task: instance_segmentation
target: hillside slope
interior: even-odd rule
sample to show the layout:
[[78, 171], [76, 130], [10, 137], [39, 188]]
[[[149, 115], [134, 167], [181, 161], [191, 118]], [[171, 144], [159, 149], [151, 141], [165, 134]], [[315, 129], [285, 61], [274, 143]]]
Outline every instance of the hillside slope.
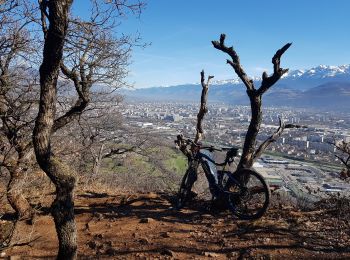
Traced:
[[[208, 258], [225, 259], [350, 259], [350, 234], [349, 223], [333, 215], [331, 211], [322, 210], [307, 212], [298, 211], [288, 207], [276, 208], [271, 208], [266, 216], [259, 220], [252, 222], [238, 220], [227, 212], [212, 214], [206, 208], [209, 203], [198, 200], [192, 203], [189, 207], [179, 211], [171, 209], [168, 195], [152, 193], [135, 195], [117, 194], [79, 193], [76, 199], [76, 214], [79, 236], [79, 258], [84, 259], [202, 259]], [[11, 256], [15, 259], [21, 259], [54, 258], [57, 247], [57, 241], [52, 220], [44, 208], [37, 217], [33, 227], [22, 222], [18, 226], [18, 235], [23, 238], [23, 234], [32, 234], [30, 244], [11, 248], [2, 252], [3, 257]]]

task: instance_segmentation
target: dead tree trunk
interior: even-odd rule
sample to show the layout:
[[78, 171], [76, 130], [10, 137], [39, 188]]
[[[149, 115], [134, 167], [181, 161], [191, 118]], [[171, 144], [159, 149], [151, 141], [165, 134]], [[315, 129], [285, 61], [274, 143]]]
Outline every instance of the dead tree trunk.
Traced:
[[210, 81], [215, 76], [208, 76], [207, 82], [205, 82], [205, 78], [204, 71], [203, 69], [201, 72], [201, 87], [202, 85], [201, 99], [200, 108], [197, 116], [196, 135], [193, 143], [198, 143], [202, 138], [204, 133], [202, 125], [203, 119], [205, 115], [208, 111], [207, 104], [209, 85]]
[[277, 51], [272, 60], [274, 71], [272, 75], [268, 76], [266, 72], [263, 73], [261, 86], [257, 89], [255, 88], [253, 80], [248, 77], [241, 65], [239, 57], [233, 47], [227, 47], [225, 44], [225, 34], [221, 34], [219, 41], [212, 41], [213, 47], [228, 54], [231, 58], [227, 60], [227, 63], [231, 65], [246, 87], [247, 94], [250, 100], [251, 112], [251, 120], [246, 135], [241, 159], [237, 167], [239, 169], [252, 167], [255, 158], [257, 158], [256, 153], [256, 138], [260, 129], [262, 118], [262, 98], [263, 94], [281, 78], [288, 70], [280, 68], [280, 60], [283, 53], [291, 46], [290, 42]]
[[40, 67], [40, 97], [39, 110], [33, 133], [33, 143], [36, 156], [38, 163], [54, 184], [56, 188], [56, 197], [51, 207], [51, 212], [53, 216], [59, 242], [58, 259], [75, 259], [77, 256], [76, 226], [74, 214], [74, 207], [73, 192], [75, 184], [75, 176], [70, 170], [68, 166], [61, 162], [51, 151], [51, 137], [55, 115], [55, 107], [57, 98], [56, 94], [57, 90], [57, 81], [62, 60], [64, 41], [66, 36], [68, 24], [68, 14], [73, 0], [59, 0], [55, 1], [45, 1], [48, 11], [49, 27], [45, 34], [45, 39], [43, 55], [43, 61]]
[[[205, 77], [204, 70], [202, 70], [201, 73], [201, 83], [202, 87], [201, 98], [201, 102], [199, 111], [197, 115], [196, 134], [195, 138], [194, 139], [194, 143], [197, 144], [203, 137], [203, 133], [204, 133], [202, 125], [203, 120], [205, 115], [208, 111], [207, 104], [207, 97], [209, 88], [210, 80], [215, 77], [213, 76], [208, 76], [207, 81], [206, 83], [205, 81]], [[188, 149], [188, 146], [186, 140], [184, 140], [182, 135], [178, 135], [176, 140], [175, 141], [175, 142], [184, 155], [188, 158], [189, 163], [192, 161], [193, 155], [192, 149]]]
[[[215, 76], [208, 76], [206, 83], [205, 78], [204, 69], [201, 72], [201, 83], [202, 87], [201, 98], [201, 102], [199, 111], [197, 115], [196, 134], [194, 141], [194, 144], [198, 144], [198, 143], [203, 137], [203, 133], [204, 133], [202, 125], [203, 120], [205, 115], [208, 111], [207, 105], [208, 93], [210, 81]], [[196, 152], [195, 145], [189, 147], [187, 142], [182, 135], [178, 135], [175, 142], [184, 155], [188, 158], [188, 169], [192, 172], [197, 174], [199, 165], [198, 161], [194, 160], [195, 152]], [[192, 187], [197, 178], [197, 176], [191, 180], [191, 183], [188, 183], [189, 187], [193, 188]]]

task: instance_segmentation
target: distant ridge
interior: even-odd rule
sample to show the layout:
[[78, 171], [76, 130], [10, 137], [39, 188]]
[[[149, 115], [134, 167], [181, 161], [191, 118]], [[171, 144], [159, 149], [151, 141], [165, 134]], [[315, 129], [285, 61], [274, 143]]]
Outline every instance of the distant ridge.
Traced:
[[[305, 70], [295, 70], [291, 71], [286, 75], [274, 86], [271, 89], [264, 97], [264, 103], [268, 105], [318, 108], [338, 110], [339, 109], [350, 109], [350, 65], [332, 66], [320, 65], [320, 66]], [[139, 89], [132, 91], [124, 91], [123, 93], [128, 99], [170, 101], [197, 102], [199, 99], [201, 88], [200, 83], [196, 84], [186, 84], [168, 87], [158, 87]], [[244, 86], [238, 79], [231, 80], [218, 80], [213, 82], [209, 91], [209, 102], [223, 102], [240, 105], [247, 104], [249, 101], [246, 95]], [[260, 82], [259, 78], [254, 78], [257, 88]]]

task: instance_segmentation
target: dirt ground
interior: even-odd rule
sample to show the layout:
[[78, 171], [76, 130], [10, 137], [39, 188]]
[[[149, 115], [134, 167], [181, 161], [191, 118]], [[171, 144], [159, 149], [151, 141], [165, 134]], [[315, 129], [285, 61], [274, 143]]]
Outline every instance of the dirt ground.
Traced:
[[[170, 197], [165, 194], [150, 193], [134, 195], [85, 192], [76, 195], [76, 218], [78, 227], [79, 259], [350, 259], [350, 235], [349, 222], [322, 210], [307, 212], [302, 212], [286, 207], [272, 208], [262, 219], [255, 221], [241, 221], [234, 217], [228, 212], [213, 213], [208, 210], [209, 202], [197, 200], [192, 202], [190, 206], [180, 211], [171, 208]], [[48, 208], [42, 207], [31, 226], [24, 221], [18, 223], [15, 237], [22, 245], [11, 247], [0, 253], [3, 259], [54, 259], [57, 249], [57, 240], [53, 221], [48, 212]]]

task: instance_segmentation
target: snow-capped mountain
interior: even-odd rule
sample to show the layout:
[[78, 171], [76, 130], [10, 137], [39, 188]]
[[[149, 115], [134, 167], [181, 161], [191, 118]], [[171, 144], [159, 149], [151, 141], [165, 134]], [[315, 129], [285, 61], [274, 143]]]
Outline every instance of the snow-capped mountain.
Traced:
[[333, 66], [321, 65], [313, 68], [300, 70], [292, 70], [287, 73], [278, 83], [279, 84], [287, 85], [289, 88], [296, 89], [304, 91], [309, 89], [313, 87], [319, 86], [319, 85], [331, 82], [350, 82], [350, 66], [348, 63], [347, 65]]
[[[291, 70], [283, 76], [279, 83], [283, 83], [291, 81], [302, 80], [311, 80], [328, 79], [332, 81], [339, 79], [340, 81], [346, 80], [350, 80], [350, 64], [345, 65], [335, 66], [322, 65], [308, 69]], [[242, 83], [239, 78], [233, 78], [235, 79], [217, 80], [212, 82], [212, 85], [241, 84]], [[254, 82], [258, 82], [261, 81], [261, 77], [253, 77]], [[312, 84], [308, 87], [310, 88], [313, 87]]]
[[310, 69], [302, 70], [293, 70], [284, 75], [283, 77], [284, 79], [309, 78], [315, 78], [322, 79], [336, 77], [346, 77], [350, 78], [350, 64], [338, 66], [333, 66], [321, 65]]
[[[332, 66], [321, 65], [313, 68], [298, 70], [291, 70], [270, 89], [264, 97], [266, 105], [305, 106], [332, 109], [350, 109], [350, 65]], [[124, 93], [127, 98], [134, 98], [148, 100], [160, 100], [169, 101], [169, 100], [198, 102], [200, 96], [201, 88], [200, 83], [195, 84], [186, 84], [164, 88], [165, 87], [159, 87], [140, 89], [130, 92]], [[249, 101], [246, 94], [246, 89], [243, 84], [239, 79], [231, 79], [227, 80], [218, 80], [211, 83], [208, 100], [215, 101], [226, 102], [236, 104], [248, 104]], [[253, 78], [256, 87], [259, 87], [261, 79]]]
[[[241, 84], [242, 82], [239, 78], [235, 78], [233, 79], [217, 80], [214, 81], [210, 84], [214, 85], [218, 85], [216, 86], [230, 84], [236, 85], [234, 84]], [[262, 79], [258, 77], [252, 77], [253, 81], [256, 82], [260, 81]]]

